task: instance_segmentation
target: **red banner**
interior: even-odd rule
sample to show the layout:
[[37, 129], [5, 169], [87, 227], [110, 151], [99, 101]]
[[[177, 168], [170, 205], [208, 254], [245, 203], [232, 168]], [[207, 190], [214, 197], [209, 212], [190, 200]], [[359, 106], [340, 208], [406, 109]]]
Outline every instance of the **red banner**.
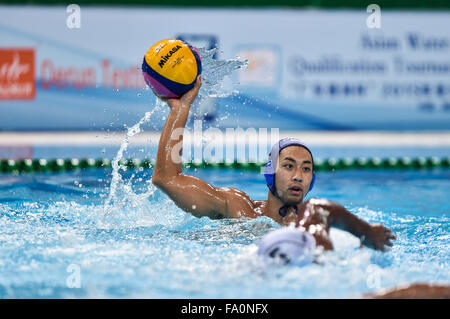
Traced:
[[34, 49], [14, 48], [0, 49], [0, 100], [17, 99], [34, 99], [36, 92], [35, 63], [35, 54]]

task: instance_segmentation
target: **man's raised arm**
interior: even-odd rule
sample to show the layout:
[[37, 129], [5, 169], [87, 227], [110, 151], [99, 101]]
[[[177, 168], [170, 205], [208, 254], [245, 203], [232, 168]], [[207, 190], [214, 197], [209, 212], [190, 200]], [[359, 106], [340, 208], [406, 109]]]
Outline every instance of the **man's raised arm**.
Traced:
[[181, 208], [197, 216], [207, 216], [214, 218], [227, 217], [227, 194], [219, 188], [215, 188], [199, 178], [182, 173], [182, 154], [183, 132], [188, 116], [191, 105], [197, 96], [201, 85], [201, 78], [199, 75], [195, 87], [178, 99], [166, 99], [171, 109], [162, 132], [159, 143], [156, 162], [152, 179], [153, 183], [164, 192]]

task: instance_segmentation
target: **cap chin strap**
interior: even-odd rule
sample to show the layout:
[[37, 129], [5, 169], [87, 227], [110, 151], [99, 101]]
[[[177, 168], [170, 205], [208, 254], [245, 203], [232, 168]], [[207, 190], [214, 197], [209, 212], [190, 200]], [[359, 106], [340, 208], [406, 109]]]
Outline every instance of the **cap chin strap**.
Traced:
[[297, 205], [286, 204], [281, 207], [280, 207], [279, 211], [279, 215], [284, 218], [285, 217], [287, 213], [289, 208], [292, 207], [293, 207], [296, 215], [298, 215], [298, 210]]
[[[279, 215], [283, 218], [286, 216], [289, 208], [292, 207], [294, 208], [295, 214], [299, 215], [298, 214], [298, 210], [297, 205], [288, 204], [284, 204], [283, 206], [279, 208]], [[278, 195], [275, 186], [272, 186], [274, 187], [270, 189], [271, 193], [281, 201], [282, 201], [280, 197]], [[273, 185], [275, 185], [275, 175], [274, 178]]]

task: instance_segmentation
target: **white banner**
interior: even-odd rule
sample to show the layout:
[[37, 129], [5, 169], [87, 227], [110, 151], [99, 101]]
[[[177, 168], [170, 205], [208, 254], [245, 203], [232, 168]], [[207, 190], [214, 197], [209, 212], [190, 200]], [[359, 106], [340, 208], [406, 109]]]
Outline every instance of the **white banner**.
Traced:
[[[116, 127], [131, 120], [129, 113], [149, 108], [149, 102], [136, 97], [145, 85], [140, 68], [144, 54], [153, 43], [165, 38], [182, 38], [197, 46], [219, 49], [218, 59], [229, 59], [238, 56], [249, 61], [248, 69], [237, 72], [226, 83], [226, 87], [238, 90], [244, 98], [219, 101], [210, 115], [218, 126], [235, 125], [237, 117], [241, 126], [276, 127], [283, 129], [364, 129], [411, 130], [450, 129], [450, 12], [407, 12], [383, 10], [379, 12], [332, 10], [181, 9], [62, 7], [19, 7], [1, 6], [0, 14], [0, 129], [96, 129], [108, 127], [113, 117]], [[11, 70], [21, 67], [35, 73], [35, 90], [26, 80], [18, 77], [11, 81]], [[230, 113], [225, 120], [220, 120], [224, 105], [239, 105], [243, 100], [248, 101], [236, 114]], [[34, 62], [25, 54], [34, 51]], [[114, 115], [104, 114], [113, 109]]]

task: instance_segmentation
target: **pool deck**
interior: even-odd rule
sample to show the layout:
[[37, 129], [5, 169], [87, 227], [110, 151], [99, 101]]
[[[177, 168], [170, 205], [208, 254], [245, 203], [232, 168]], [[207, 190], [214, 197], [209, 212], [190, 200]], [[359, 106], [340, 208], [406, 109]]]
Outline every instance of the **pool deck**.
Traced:
[[[292, 137], [299, 139], [310, 145], [335, 146], [406, 146], [425, 146], [446, 147], [450, 147], [450, 131], [438, 132], [370, 132], [366, 131], [360, 132], [335, 132], [331, 131], [323, 132], [303, 131], [287, 132], [279, 132], [279, 138]], [[102, 131], [98, 132], [0, 132], [0, 146], [102, 146], [111, 146], [120, 145], [126, 136], [126, 132], [112, 132], [106, 133]], [[160, 132], [143, 132], [131, 138], [130, 142], [139, 145], [158, 144], [160, 136]], [[222, 134], [226, 141], [238, 141], [243, 138], [242, 134]], [[185, 138], [188, 139], [194, 135], [185, 134]], [[270, 142], [270, 137], [265, 139]]]
[[[292, 137], [300, 139], [310, 147], [318, 158], [335, 157], [397, 157], [401, 156], [412, 157], [448, 157], [450, 153], [450, 131], [441, 132], [330, 132], [297, 131], [293, 132], [284, 131], [277, 134], [255, 134], [251, 134], [235, 132], [233, 134], [216, 130], [209, 137], [206, 133], [188, 131], [183, 140], [185, 149], [184, 155], [189, 156], [190, 150], [194, 149], [194, 156], [200, 141], [214, 147], [222, 147], [226, 145], [224, 159], [231, 160], [235, 155], [233, 151], [229, 152], [229, 147], [233, 145], [240, 149], [247, 149], [248, 153], [253, 152], [253, 160], [264, 161], [271, 147], [279, 138]], [[0, 132], [0, 159], [77, 158], [115, 158], [118, 150], [125, 139], [126, 131], [101, 132]], [[160, 137], [160, 132], [142, 132], [130, 138], [126, 156], [134, 158], [155, 157]], [[207, 157], [207, 148], [203, 147], [202, 159]], [[253, 150], [255, 145], [259, 150]]]

